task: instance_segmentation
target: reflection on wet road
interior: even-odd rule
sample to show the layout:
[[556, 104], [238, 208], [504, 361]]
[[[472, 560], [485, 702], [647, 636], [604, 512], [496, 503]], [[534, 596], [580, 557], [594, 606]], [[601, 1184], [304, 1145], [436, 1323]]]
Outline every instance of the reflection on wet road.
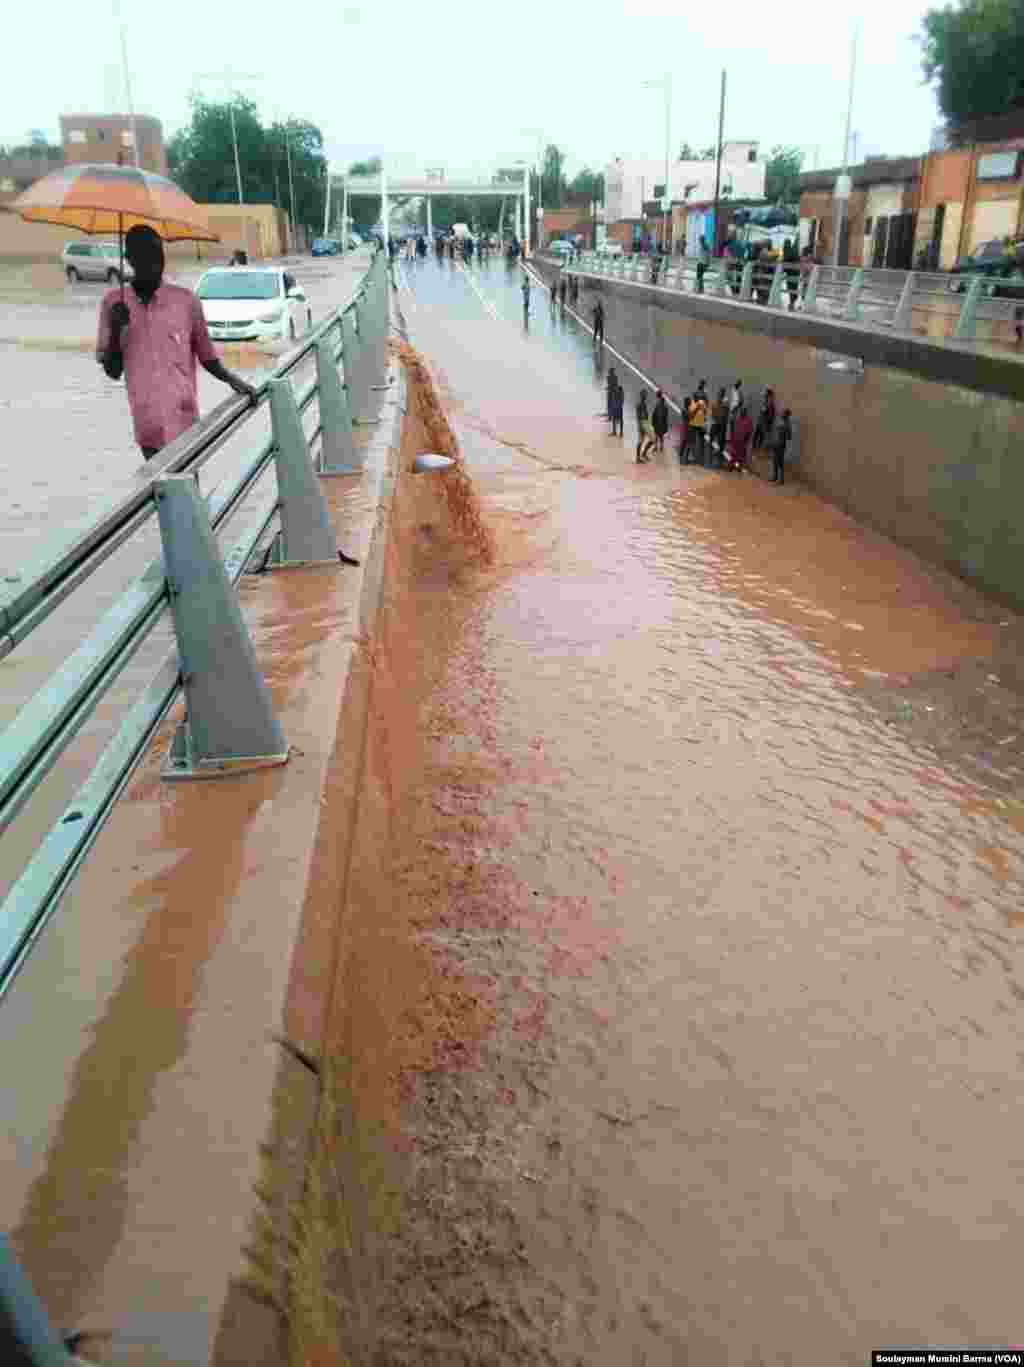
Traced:
[[[1021, 1321], [1014, 1249], [1023, 1240], [1020, 923], [1024, 897], [1023, 709], [1019, 687], [1021, 620], [856, 524], [803, 489], [679, 466], [669, 450], [645, 468], [632, 462], [632, 401], [639, 381], [620, 367], [627, 392], [626, 440], [609, 437], [602, 412], [605, 362], [584, 330], [535, 286], [525, 326], [517, 271], [498, 261], [459, 266], [432, 262], [398, 265], [400, 307], [442, 387], [499, 548], [499, 571], [467, 608], [464, 583], [423, 580], [421, 611], [465, 620], [434, 715], [448, 718], [449, 747], [436, 755], [440, 880], [455, 814], [472, 820], [474, 874], [497, 897], [513, 871], [526, 903], [512, 914], [546, 1000], [546, 1082], [519, 1105], [515, 1161], [543, 1179], [513, 1188], [530, 1261], [566, 1303], [551, 1361], [605, 1365], [862, 1363], [884, 1343], [1018, 1343]], [[467, 816], [472, 771], [493, 776]]]

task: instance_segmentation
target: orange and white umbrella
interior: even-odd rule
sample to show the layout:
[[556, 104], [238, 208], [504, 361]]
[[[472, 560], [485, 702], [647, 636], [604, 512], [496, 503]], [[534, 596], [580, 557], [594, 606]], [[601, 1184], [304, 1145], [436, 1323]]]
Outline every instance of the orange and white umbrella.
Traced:
[[130, 166], [82, 163], [65, 166], [46, 175], [23, 192], [10, 206], [26, 221], [61, 225], [93, 235], [118, 235], [123, 247], [123, 233], [137, 224], [150, 225], [165, 241], [219, 241], [198, 205], [170, 179]]
[[11, 206], [24, 220], [62, 225], [95, 235], [111, 235], [141, 223], [149, 224], [165, 240], [219, 241], [201, 210], [189, 196], [169, 179], [134, 167], [111, 164], [80, 164], [65, 166], [46, 175], [21, 194]]

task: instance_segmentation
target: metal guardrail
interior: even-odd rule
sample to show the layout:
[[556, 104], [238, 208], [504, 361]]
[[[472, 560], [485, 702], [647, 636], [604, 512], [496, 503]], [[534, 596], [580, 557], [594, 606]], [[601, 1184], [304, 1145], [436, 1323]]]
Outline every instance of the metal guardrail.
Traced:
[[[287, 762], [288, 752], [239, 607], [235, 585], [277, 513], [282, 526], [270, 549], [279, 565], [339, 564], [337, 545], [309, 453], [319, 437], [318, 475], [351, 474], [362, 468], [353, 440], [353, 423], [374, 421], [372, 393], [385, 374], [388, 325], [387, 277], [384, 254], [379, 251], [351, 304], [332, 313], [259, 385], [255, 402], [230, 399], [170, 446], [158, 472], [139, 490], [115, 500], [54, 555], [0, 584], [0, 659], [10, 655], [152, 517], [159, 521], [162, 554], [115, 602], [0, 735], [0, 837], [13, 827], [30, 798], [168, 609], [177, 643], [129, 709], [76, 796], [30, 857], [0, 906], [0, 998], [13, 982], [179, 692], [186, 694], [186, 717], [175, 734], [163, 771], [167, 779], [202, 778]], [[0, 1358], [34, 1367], [73, 1367], [80, 1363], [67, 1340], [55, 1331], [6, 1239], [0, 1236]], [[245, 460], [240, 475], [201, 498], [197, 473], [266, 400], [271, 412], [271, 438]], [[247, 530], [223, 557], [213, 534], [249, 498], [272, 463], [277, 471], [276, 489], [256, 493]], [[296, 393], [290, 375], [312, 355], [317, 374]], [[318, 423], [308, 436], [301, 415], [316, 401]]]
[[[46, 560], [0, 583], [0, 659], [11, 654], [151, 518], [159, 521], [162, 555], [121, 595], [0, 734], [0, 837], [10, 831], [28, 801], [169, 607], [177, 644], [129, 710], [72, 801], [29, 858], [0, 905], [0, 998], [10, 986], [162, 720], [184, 687], [188, 718], [176, 735], [164, 772], [167, 778], [203, 777], [281, 762], [288, 757], [233, 589], [277, 513], [282, 527], [270, 549], [276, 564], [338, 563], [338, 549], [309, 454], [319, 437], [318, 474], [350, 473], [362, 468], [354, 448], [353, 423], [372, 420], [373, 389], [385, 371], [388, 318], [386, 260], [378, 252], [351, 304], [330, 314], [258, 387], [255, 405], [239, 397], [228, 400], [169, 446], [160, 469], [143, 487], [113, 502]], [[271, 437], [246, 455], [240, 474], [201, 498], [197, 473], [229, 437], [241, 431], [264, 401], [270, 405]], [[222, 556], [213, 535], [244, 503], [247, 517], [245, 534]], [[296, 391], [289, 376], [311, 356], [317, 373]], [[301, 415], [316, 401], [319, 421], [307, 438]], [[260, 481], [272, 464], [278, 480]]]
[[719, 257], [706, 264], [695, 258], [672, 259], [652, 281], [652, 256], [609, 256], [586, 251], [566, 268], [601, 277], [660, 286], [667, 289], [755, 302], [767, 307], [854, 322], [883, 329], [960, 341], [1009, 342], [1023, 301], [990, 297], [991, 285], [984, 277], [886, 269], [816, 266], [808, 273], [797, 263], [727, 262]]

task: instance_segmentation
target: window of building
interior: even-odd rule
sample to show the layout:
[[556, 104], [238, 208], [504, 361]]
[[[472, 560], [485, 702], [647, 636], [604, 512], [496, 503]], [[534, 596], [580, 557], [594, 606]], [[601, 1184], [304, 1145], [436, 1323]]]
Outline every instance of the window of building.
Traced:
[[70, 129], [68, 135], [69, 142], [79, 144], [84, 144], [87, 140], [85, 130], [81, 129]]
[[106, 135], [105, 130], [101, 129], [97, 129], [96, 133], [97, 139], [101, 142], [105, 140]]
[[864, 223], [864, 234], [867, 238], [872, 235], [874, 221], [872, 217], [866, 217]]
[[756, 162], [757, 158], [757, 148], [751, 148], [748, 152], [748, 162], [752, 163]]

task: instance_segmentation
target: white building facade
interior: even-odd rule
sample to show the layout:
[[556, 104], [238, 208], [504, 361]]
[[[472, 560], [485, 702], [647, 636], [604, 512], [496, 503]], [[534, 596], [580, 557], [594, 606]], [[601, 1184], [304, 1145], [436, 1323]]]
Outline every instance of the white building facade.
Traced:
[[[643, 203], [656, 197], [656, 187], [663, 187], [665, 176], [664, 159], [628, 160], [618, 159], [605, 167], [605, 202], [607, 223], [641, 218]], [[730, 141], [724, 143], [721, 170], [721, 195], [733, 199], [758, 199], [764, 196], [766, 163], [760, 159], [757, 141]], [[669, 196], [675, 202], [708, 200], [714, 198], [716, 162], [711, 160], [671, 161]]]

